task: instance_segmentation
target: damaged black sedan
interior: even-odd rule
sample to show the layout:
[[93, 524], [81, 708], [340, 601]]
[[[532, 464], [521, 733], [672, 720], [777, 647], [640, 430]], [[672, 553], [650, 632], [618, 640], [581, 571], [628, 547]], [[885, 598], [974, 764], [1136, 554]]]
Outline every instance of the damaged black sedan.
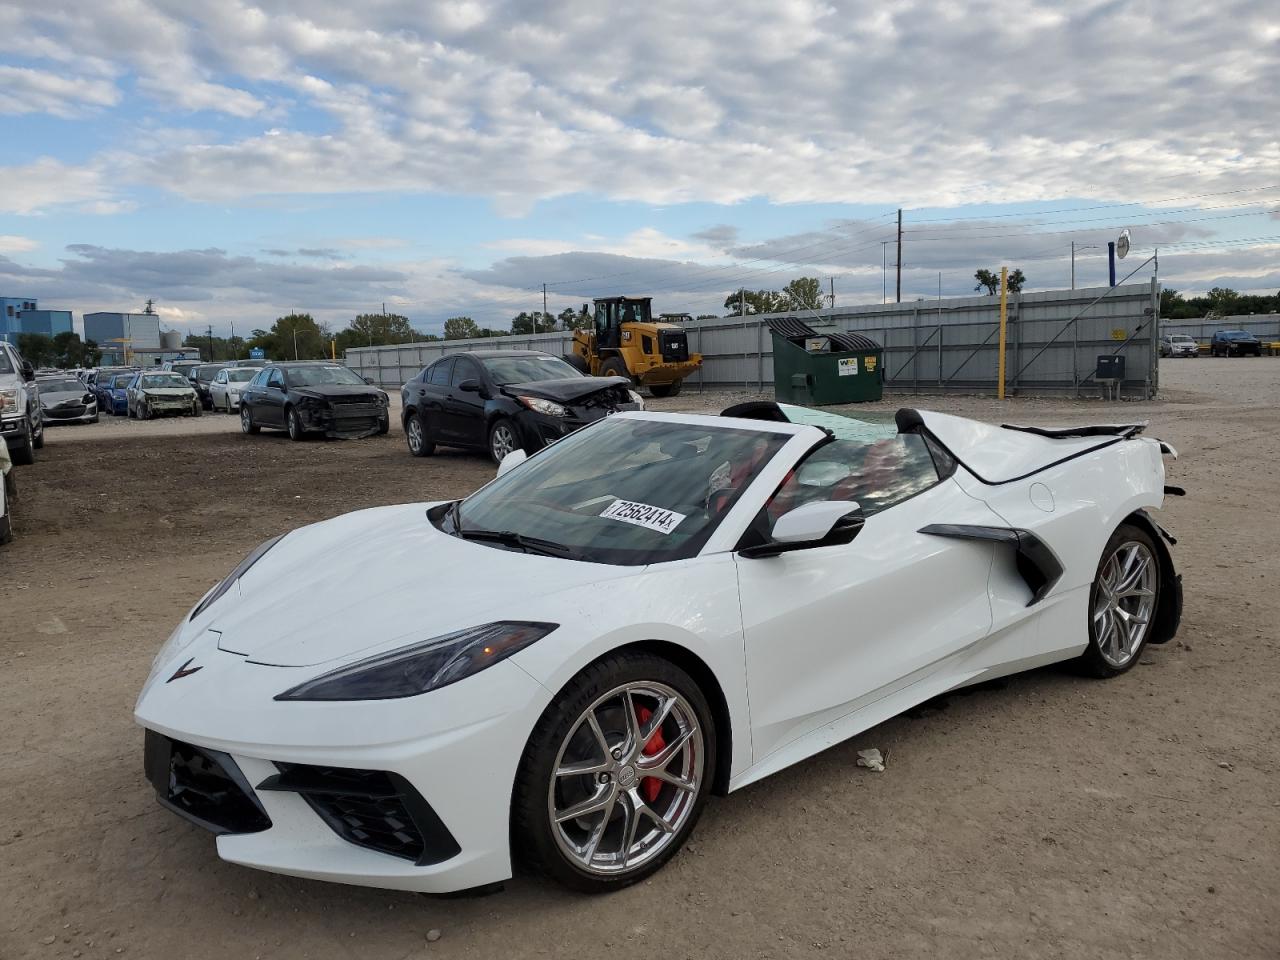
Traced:
[[438, 445], [488, 451], [496, 463], [515, 448], [531, 453], [589, 423], [623, 410], [644, 410], [644, 403], [625, 377], [587, 377], [560, 358], [533, 350], [457, 352], [434, 362], [402, 387], [403, 423], [409, 449], [414, 456], [430, 456]]
[[338, 438], [355, 438], [387, 433], [389, 428], [388, 396], [343, 365], [333, 362], [312, 361], [268, 364], [242, 390], [239, 409], [242, 433], [256, 434], [264, 427], [285, 430], [291, 439], [299, 441], [312, 433]]

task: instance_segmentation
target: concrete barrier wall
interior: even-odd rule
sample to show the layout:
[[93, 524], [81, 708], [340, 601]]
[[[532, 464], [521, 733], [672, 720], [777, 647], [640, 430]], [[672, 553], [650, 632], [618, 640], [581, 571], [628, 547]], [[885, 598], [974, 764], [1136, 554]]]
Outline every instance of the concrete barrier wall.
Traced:
[[[1158, 284], [1144, 284], [1010, 295], [1006, 348], [1006, 388], [1008, 392], [1096, 396], [1101, 390], [1093, 376], [1098, 355], [1122, 354], [1126, 359], [1125, 396], [1153, 397], [1158, 386], [1158, 353], [1154, 336], [1159, 303]], [[861, 332], [883, 344], [887, 391], [995, 393], [996, 389], [999, 335], [998, 297], [984, 296], [843, 307], [776, 315], [798, 317], [818, 331]], [[772, 343], [766, 315], [712, 319], [687, 324], [691, 352], [703, 354], [703, 369], [686, 381], [686, 389], [703, 387], [769, 388], [773, 382]], [[348, 365], [386, 388], [398, 387], [440, 356], [468, 350], [534, 349], [560, 356], [569, 350], [571, 332], [355, 348], [345, 354]]]

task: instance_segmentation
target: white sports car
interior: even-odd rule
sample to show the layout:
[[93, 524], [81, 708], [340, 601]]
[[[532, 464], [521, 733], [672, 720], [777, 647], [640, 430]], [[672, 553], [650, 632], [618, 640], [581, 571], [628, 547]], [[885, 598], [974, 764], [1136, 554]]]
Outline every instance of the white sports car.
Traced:
[[1146, 644], [1170, 640], [1180, 619], [1181, 589], [1163, 532], [1147, 514], [1166, 494], [1161, 445], [1132, 424], [1060, 430], [994, 426], [943, 414], [902, 410], [895, 427], [763, 402], [708, 416], [625, 412], [572, 434], [523, 462], [512, 453], [495, 480], [462, 501], [368, 509], [290, 532], [259, 547], [197, 604], [161, 649], [135, 710], [145, 735], [145, 767], [163, 805], [214, 832], [223, 859], [289, 875], [440, 893], [500, 883], [518, 860], [578, 889], [607, 891], [657, 871], [687, 839], [710, 792], [729, 792], [776, 772], [919, 703], [967, 684], [1070, 658], [1101, 678], [1129, 670]]

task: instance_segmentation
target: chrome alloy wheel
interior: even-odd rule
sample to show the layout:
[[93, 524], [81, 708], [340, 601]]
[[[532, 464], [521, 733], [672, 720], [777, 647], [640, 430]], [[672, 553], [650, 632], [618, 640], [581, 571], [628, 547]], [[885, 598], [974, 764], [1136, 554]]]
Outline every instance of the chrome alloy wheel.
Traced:
[[413, 415], [408, 418], [406, 422], [408, 445], [412, 453], [417, 454], [423, 447], [424, 437], [421, 422], [417, 415]]
[[1151, 551], [1145, 544], [1131, 540], [1119, 544], [1102, 566], [1098, 579], [1092, 614], [1093, 625], [1099, 653], [1109, 666], [1119, 669], [1127, 666], [1140, 648], [1149, 628], [1154, 608], [1157, 566]]
[[500, 422], [492, 429], [491, 440], [491, 449], [493, 458], [500, 463], [504, 457], [516, 448], [517, 442], [512, 428], [507, 422]]
[[691, 704], [672, 688], [657, 682], [641, 681], [617, 687], [595, 701], [580, 715], [559, 749], [548, 791], [548, 812], [557, 846], [578, 867], [596, 876], [614, 876], [634, 870], [662, 853], [680, 832], [694, 809], [706, 775], [703, 733]]

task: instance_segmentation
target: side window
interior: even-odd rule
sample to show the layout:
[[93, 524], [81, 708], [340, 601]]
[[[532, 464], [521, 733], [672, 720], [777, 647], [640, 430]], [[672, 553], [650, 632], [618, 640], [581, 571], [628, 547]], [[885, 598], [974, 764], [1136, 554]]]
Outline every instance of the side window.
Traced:
[[429, 369], [427, 382], [434, 385], [443, 386], [447, 386], [450, 381], [450, 375], [454, 362], [453, 358], [446, 358], [437, 362]]
[[[795, 468], [766, 505], [769, 529], [782, 514], [810, 502], [838, 500], [856, 501], [867, 516], [889, 508], [934, 486], [954, 465], [941, 472], [934, 455], [924, 438], [916, 434], [904, 434], [869, 443], [839, 440], [821, 446]], [[939, 448], [937, 455], [950, 461]]]
[[455, 361], [450, 382], [454, 386], [456, 386], [466, 379], [479, 379], [479, 373], [474, 362], [470, 358], [460, 357]]
[[268, 381], [268, 386], [278, 387], [283, 390], [285, 387], [285, 382], [283, 374], [278, 369], [270, 370]]

